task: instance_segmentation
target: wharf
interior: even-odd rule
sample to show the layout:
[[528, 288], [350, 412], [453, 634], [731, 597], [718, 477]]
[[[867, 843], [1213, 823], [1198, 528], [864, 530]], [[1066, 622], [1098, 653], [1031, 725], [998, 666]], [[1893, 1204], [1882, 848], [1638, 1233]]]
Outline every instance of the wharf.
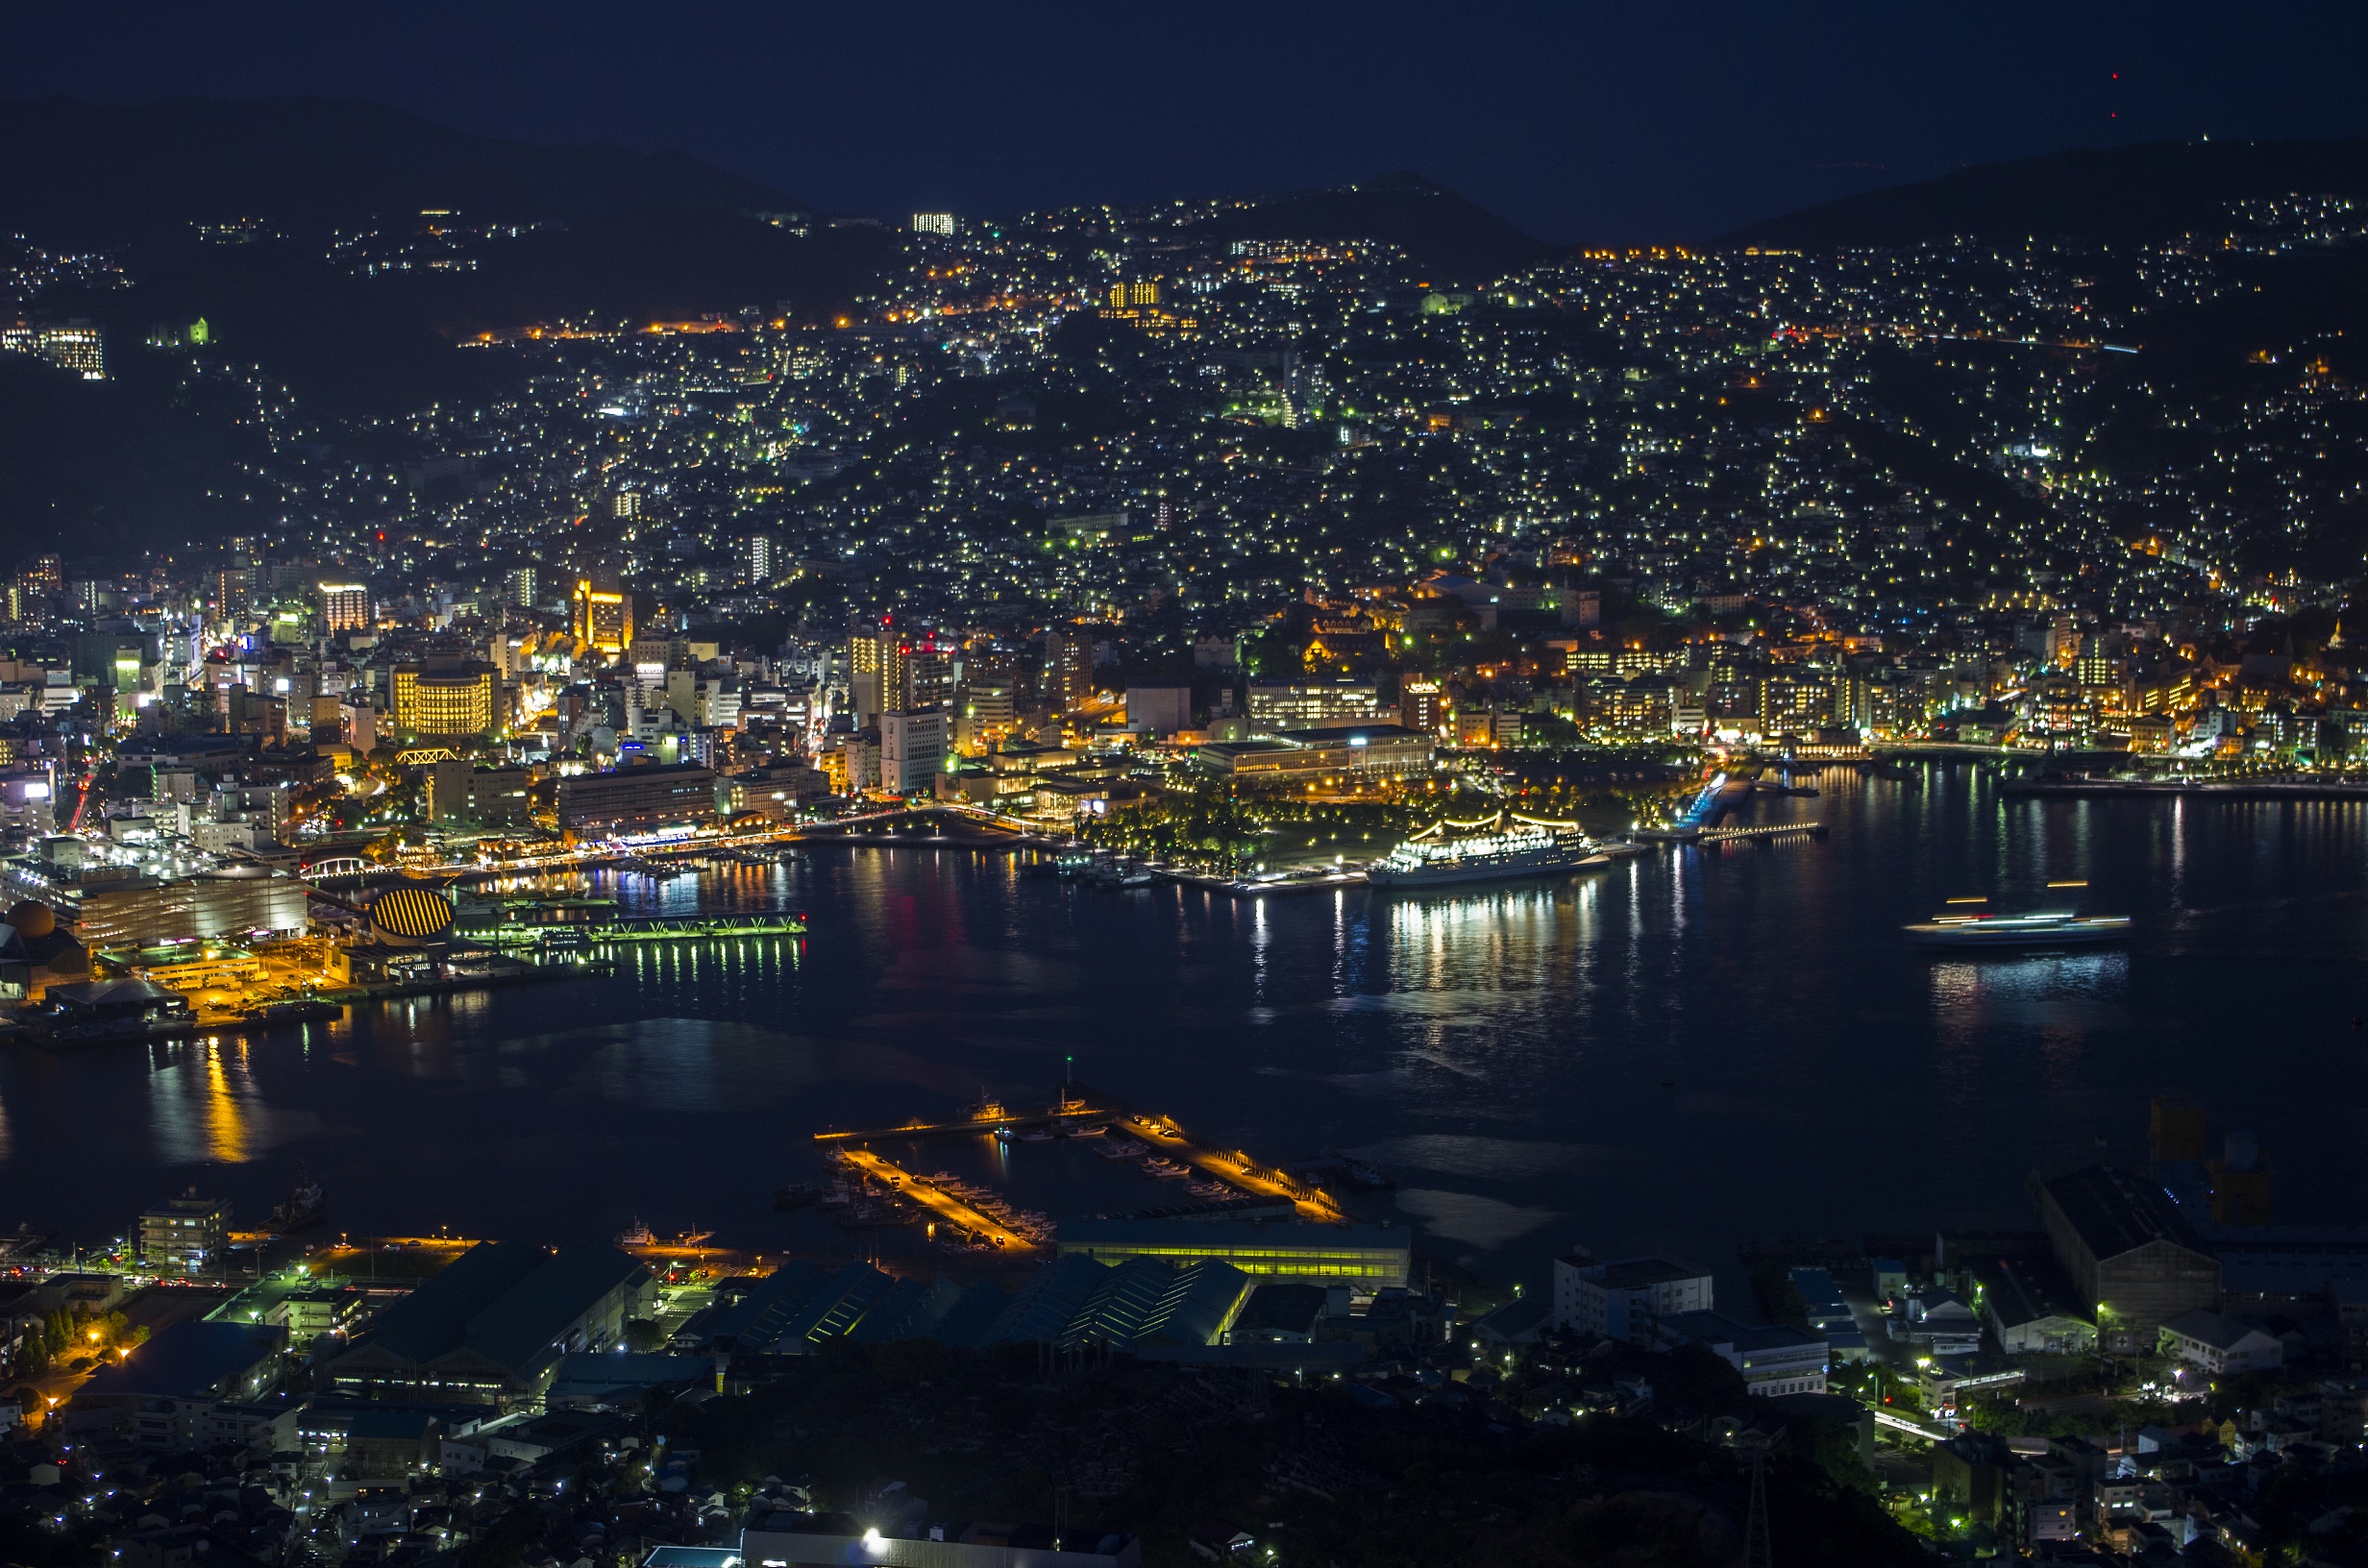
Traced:
[[318, 991], [312, 994], [324, 1001], [344, 1003], [391, 1000], [534, 984], [555, 983], [612, 972], [613, 965], [603, 959], [551, 964], [525, 965], [431, 980], [376, 983]]
[[1283, 894], [1323, 893], [1369, 886], [1369, 879], [1363, 870], [1334, 871], [1313, 876], [1280, 876], [1270, 879], [1242, 878], [1226, 879], [1175, 870], [1163, 870], [1159, 873], [1180, 885], [1238, 897], [1253, 898]]
[[1781, 839], [1794, 837], [1824, 837], [1828, 830], [1819, 821], [1794, 823], [1772, 823], [1741, 827], [1703, 829], [1692, 842], [1700, 844], [1713, 844], [1741, 841]]
[[773, 936], [802, 936], [808, 930], [802, 915], [786, 911], [758, 911], [728, 914], [625, 918], [594, 920], [506, 921], [494, 927], [472, 930], [465, 934], [491, 946], [510, 948], [538, 946], [555, 937], [580, 939], [583, 945], [677, 941], [722, 940]]
[[827, 1129], [813, 1135], [817, 1143], [860, 1145], [873, 1141], [909, 1140], [944, 1137], [991, 1135], [998, 1131], [1023, 1128], [1080, 1126], [1110, 1117], [1114, 1112], [1082, 1100], [1071, 1100], [1033, 1114], [1009, 1115], [999, 1105], [962, 1121], [933, 1122], [919, 1119], [899, 1127], [851, 1130]]
[[933, 1182], [905, 1171], [893, 1163], [861, 1147], [841, 1149], [838, 1157], [866, 1176], [883, 1182], [897, 1194], [924, 1207], [957, 1227], [978, 1237], [997, 1249], [1007, 1252], [1026, 1252], [1038, 1249], [1044, 1243], [999, 1220]]
[[1155, 1152], [1176, 1159], [1250, 1194], [1291, 1202], [1300, 1219], [1323, 1223], [1346, 1223], [1350, 1217], [1331, 1195], [1278, 1169], [1257, 1164], [1246, 1151], [1219, 1149], [1194, 1139], [1172, 1117], [1120, 1107], [1120, 1118], [1129, 1134], [1150, 1145]]
[[2253, 779], [2135, 778], [2040, 778], [2003, 779], [1998, 786], [2000, 796], [2031, 797], [2166, 797], [2216, 800], [2319, 800], [2347, 801], [2368, 799], [2368, 779], [2307, 779], [2296, 777]]
[[[974, 1136], [1024, 1126], [1059, 1127], [1107, 1120], [1120, 1124], [1157, 1153], [1196, 1168], [1245, 1194], [1290, 1205], [1299, 1219], [1326, 1223], [1347, 1223], [1349, 1216], [1329, 1193], [1255, 1161], [1246, 1151], [1216, 1148], [1194, 1139], [1171, 1116], [1139, 1111], [1115, 1098], [1072, 1086], [1070, 1090], [1084, 1094], [1031, 1116], [1011, 1117], [1000, 1114], [977, 1116], [960, 1122], [933, 1123], [919, 1121], [892, 1129], [828, 1130], [814, 1135], [816, 1142], [835, 1146], [869, 1172], [875, 1167], [900, 1176], [907, 1185], [899, 1190], [933, 1209], [940, 1207], [922, 1194], [923, 1184], [862, 1146], [870, 1141], [897, 1141], [942, 1136]], [[967, 1219], [955, 1222], [976, 1229]]]

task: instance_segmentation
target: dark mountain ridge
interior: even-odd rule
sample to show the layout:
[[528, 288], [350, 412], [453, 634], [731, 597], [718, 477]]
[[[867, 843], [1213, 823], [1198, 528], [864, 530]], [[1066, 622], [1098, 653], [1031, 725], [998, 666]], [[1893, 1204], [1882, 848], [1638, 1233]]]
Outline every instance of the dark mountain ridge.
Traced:
[[1718, 244], [1804, 250], [1904, 246], [1963, 234], [1997, 240], [2062, 235], [2102, 242], [2139, 242], [2167, 239], [2226, 225], [2228, 203], [2295, 194], [2368, 198], [2368, 140], [2206, 141], [2070, 149], [2037, 158], [1966, 167], [1931, 180], [1862, 193], [1753, 223], [1721, 237]]
[[1483, 284], [1505, 273], [1545, 258], [1551, 248], [1453, 190], [1413, 173], [1402, 171], [1346, 187], [1279, 193], [1224, 211], [1211, 223], [1216, 233], [1227, 239], [1381, 240], [1398, 246], [1418, 266], [1434, 271], [1436, 283]]
[[489, 219], [582, 221], [670, 212], [785, 212], [800, 207], [790, 196], [676, 153], [640, 154], [620, 147], [539, 145], [469, 135], [381, 104], [333, 98], [173, 99], [137, 106], [102, 106], [64, 100], [0, 100], [0, 223], [49, 244], [108, 245], [185, 232], [188, 225], [252, 217], [296, 231], [441, 208]]

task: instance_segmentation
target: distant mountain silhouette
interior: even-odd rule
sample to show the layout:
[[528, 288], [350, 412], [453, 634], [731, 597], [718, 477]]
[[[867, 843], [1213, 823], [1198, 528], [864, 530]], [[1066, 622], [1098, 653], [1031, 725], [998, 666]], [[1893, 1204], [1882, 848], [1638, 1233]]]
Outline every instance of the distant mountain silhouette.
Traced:
[[786, 211], [800, 206], [784, 194], [676, 153], [642, 154], [612, 146], [544, 146], [469, 135], [387, 106], [358, 100], [297, 97], [259, 99], [170, 99], [136, 106], [99, 106], [64, 100], [0, 100], [0, 224], [56, 243], [112, 244], [184, 231], [189, 224], [253, 216], [298, 230], [446, 208], [487, 218], [589, 220], [668, 212]]
[[2368, 140], [2158, 143], [2063, 151], [2034, 159], [1968, 167], [1932, 180], [1863, 193], [1754, 223], [1722, 237], [1721, 243], [1803, 250], [1906, 245], [1956, 235], [1978, 235], [1994, 240], [2064, 235], [2101, 241], [2147, 241], [2214, 228], [2225, 221], [2227, 202], [2297, 193], [2368, 197]]
[[1479, 284], [1547, 257], [1550, 247], [1452, 190], [1411, 172], [1399, 172], [1349, 187], [1274, 194], [1221, 212], [1211, 225], [1219, 236], [1229, 239], [1379, 239], [1398, 246], [1418, 265], [1434, 273], [1433, 282]]
[[[92, 297], [53, 290], [38, 306], [105, 323], [119, 358], [154, 321], [206, 316], [225, 351], [254, 359], [332, 412], [390, 413], [443, 395], [484, 391], [483, 365], [467, 365], [449, 346], [456, 338], [565, 317], [634, 322], [752, 308], [812, 320], [834, 314], [878, 276], [892, 249], [883, 230], [808, 225], [787, 195], [675, 153], [643, 154], [613, 147], [533, 145], [456, 132], [402, 110], [354, 99], [283, 98], [241, 100], [175, 99], [122, 108], [58, 100], [0, 101], [0, 227], [54, 248], [113, 247], [135, 288]], [[426, 209], [457, 211], [461, 223], [547, 223], [523, 236], [477, 244], [468, 268], [359, 278], [327, 259], [331, 233], [381, 228], [402, 237]], [[254, 219], [260, 237], [247, 244], [200, 243], [195, 226]]]

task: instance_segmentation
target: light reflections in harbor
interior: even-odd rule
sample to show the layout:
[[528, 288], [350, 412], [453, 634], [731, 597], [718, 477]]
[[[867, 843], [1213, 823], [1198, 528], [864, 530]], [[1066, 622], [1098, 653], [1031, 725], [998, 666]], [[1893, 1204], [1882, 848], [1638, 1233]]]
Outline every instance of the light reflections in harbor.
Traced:
[[149, 1080], [151, 1115], [160, 1147], [169, 1164], [244, 1164], [257, 1154], [255, 1123], [259, 1095], [246, 1073], [242, 1047], [210, 1036], [171, 1050], [169, 1062], [153, 1072]]

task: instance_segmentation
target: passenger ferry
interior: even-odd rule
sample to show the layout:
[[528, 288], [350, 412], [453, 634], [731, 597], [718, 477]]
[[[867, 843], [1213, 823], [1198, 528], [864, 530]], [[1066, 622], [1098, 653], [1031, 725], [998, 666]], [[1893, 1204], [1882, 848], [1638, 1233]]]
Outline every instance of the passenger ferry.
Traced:
[[[1610, 858], [1573, 823], [1534, 821], [1505, 814], [1492, 821], [1468, 823], [1440, 822], [1404, 842], [1391, 854], [1368, 867], [1368, 882], [1377, 888], [1418, 888], [1562, 873], [1609, 863]], [[1459, 837], [1444, 836], [1447, 828], [1462, 830]]]
[[[1918, 945], [1973, 949], [2084, 945], [2120, 940], [2128, 935], [2132, 922], [2127, 916], [2084, 916], [2073, 910], [2057, 910], [2010, 915], [1956, 906], [1985, 905], [1986, 898], [1952, 899], [1952, 907], [1928, 921], [1905, 927], [1911, 941]], [[2085, 884], [2060, 882], [2050, 887], [2078, 887]]]

